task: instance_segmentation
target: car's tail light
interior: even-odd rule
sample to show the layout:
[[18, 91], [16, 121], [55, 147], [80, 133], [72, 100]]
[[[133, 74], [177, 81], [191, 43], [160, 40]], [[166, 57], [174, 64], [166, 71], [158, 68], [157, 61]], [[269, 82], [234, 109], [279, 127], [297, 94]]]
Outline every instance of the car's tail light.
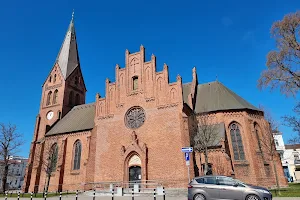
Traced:
[[188, 185], [188, 188], [193, 188], [193, 186], [192, 185]]

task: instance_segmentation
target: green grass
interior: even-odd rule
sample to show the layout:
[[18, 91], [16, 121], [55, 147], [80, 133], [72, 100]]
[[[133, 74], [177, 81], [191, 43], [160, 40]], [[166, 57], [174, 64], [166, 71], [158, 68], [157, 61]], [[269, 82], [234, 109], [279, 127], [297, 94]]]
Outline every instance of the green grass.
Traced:
[[279, 196], [278, 191], [276, 193], [276, 190], [271, 190], [272, 195], [275, 197], [300, 197], [300, 183], [290, 183], [288, 188], [284, 188], [280, 189], [280, 194]]
[[[30, 198], [31, 196], [31, 194], [30, 193], [26, 193], [24, 194], [20, 193], [20, 198]], [[33, 194], [33, 198], [43, 198], [43, 193], [36, 193], [38, 194]], [[47, 194], [47, 197], [52, 197], [59, 196], [59, 193], [51, 193]], [[18, 194], [14, 193], [13, 194], [9, 193], [8, 193], [7, 197], [10, 198], [10, 197], [14, 197], [14, 198], [18, 197]], [[76, 194], [74, 193], [67, 193], [65, 192], [61, 194], [63, 195], [61, 196], [65, 195]], [[0, 197], [4, 197], [6, 196], [2, 193], [1, 195], [0, 193]]]

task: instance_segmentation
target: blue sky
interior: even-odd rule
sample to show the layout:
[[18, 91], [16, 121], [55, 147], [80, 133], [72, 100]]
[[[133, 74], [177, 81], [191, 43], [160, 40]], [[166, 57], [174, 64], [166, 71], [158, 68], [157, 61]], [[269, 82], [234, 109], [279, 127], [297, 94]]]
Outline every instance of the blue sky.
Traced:
[[[300, 1], [294, 1], [290, 2], [273, 0], [233, 1], [197, 1], [157, 0], [145, 1], [141, 0], [123, 1], [60, 1], [56, 0], [48, 1], [21, 0], [1, 1], [0, 10], [0, 22], [1, 26], [0, 37], [1, 76], [0, 81], [1, 92], [0, 105], [0, 122], [16, 124], [19, 132], [24, 134], [26, 142], [19, 154], [27, 157], [33, 133], [36, 115], [38, 114], [41, 95], [41, 86], [53, 65], [71, 18], [72, 9], [75, 8], [75, 22], [81, 65], [88, 91], [86, 103], [94, 102], [96, 92], [104, 95], [105, 78], [114, 81], [115, 67], [117, 63], [124, 67], [126, 48], [131, 52], [137, 52], [142, 43], [146, 49], [146, 57], [148, 61], [153, 52], [157, 58], [157, 70], [161, 71], [164, 63], [168, 63], [171, 83], [176, 80], [176, 75], [181, 74], [184, 83], [192, 80], [192, 67], [196, 66], [200, 83], [215, 81], [217, 76], [219, 81], [257, 107], [260, 103], [270, 110], [276, 120], [280, 121], [280, 117], [290, 113], [295, 103], [295, 99], [287, 98], [276, 91], [270, 92], [269, 90], [259, 91], [256, 86], [261, 71], [265, 68], [266, 56], [268, 51], [275, 48], [274, 40], [270, 36], [270, 29], [273, 22], [282, 19], [285, 14], [296, 11], [300, 5]], [[285, 141], [293, 134], [291, 129], [281, 125], [280, 129], [284, 134]]]

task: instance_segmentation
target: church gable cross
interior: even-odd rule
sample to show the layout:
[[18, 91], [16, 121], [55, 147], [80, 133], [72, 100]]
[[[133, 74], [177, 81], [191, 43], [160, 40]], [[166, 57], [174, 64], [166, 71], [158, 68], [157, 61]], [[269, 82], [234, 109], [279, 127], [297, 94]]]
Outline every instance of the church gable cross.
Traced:
[[139, 63], [137, 59], [135, 58], [133, 58], [131, 62], [131, 65], [129, 66], [133, 67], [134, 71], [135, 74], [136, 71], [136, 65], [140, 64]]

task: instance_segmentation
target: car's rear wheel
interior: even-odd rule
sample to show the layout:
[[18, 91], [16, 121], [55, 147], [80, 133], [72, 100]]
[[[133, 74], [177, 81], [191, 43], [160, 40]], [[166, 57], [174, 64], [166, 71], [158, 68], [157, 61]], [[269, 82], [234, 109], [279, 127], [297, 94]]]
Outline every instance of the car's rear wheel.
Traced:
[[246, 198], [246, 200], [260, 200], [260, 198], [256, 195], [250, 194], [252, 195], [248, 195]]
[[206, 199], [204, 195], [200, 194], [196, 194], [194, 197], [194, 200], [205, 200]]

